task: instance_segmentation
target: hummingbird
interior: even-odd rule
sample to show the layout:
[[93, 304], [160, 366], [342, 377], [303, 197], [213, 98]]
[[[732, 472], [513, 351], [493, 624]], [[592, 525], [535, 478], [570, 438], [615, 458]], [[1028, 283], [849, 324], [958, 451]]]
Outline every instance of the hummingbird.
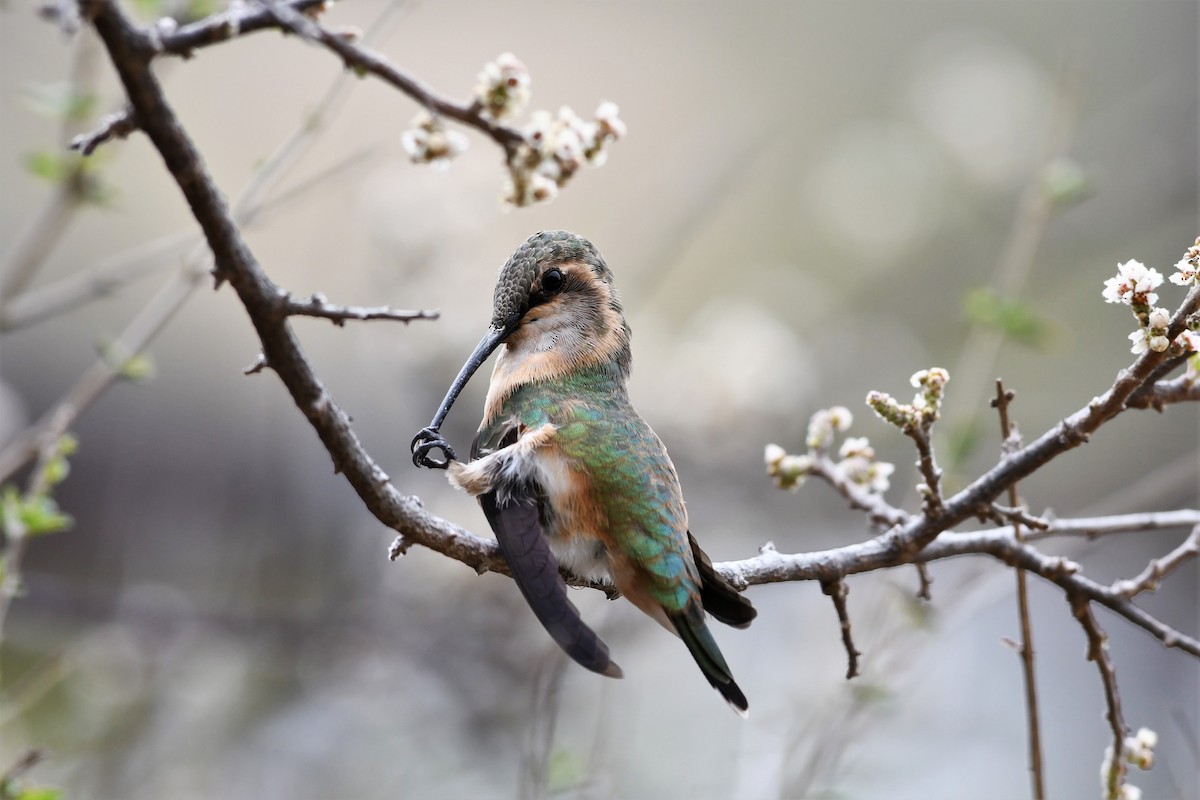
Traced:
[[[661, 440], [631, 405], [626, 386], [631, 367], [630, 331], [609, 267], [591, 242], [566, 230], [534, 233], [502, 266], [494, 292], [491, 323], [453, 382], [430, 424], [411, 441], [414, 465], [447, 470], [450, 483], [477, 498], [516, 583], [534, 613], [556, 643], [582, 667], [613, 678], [624, 676], [603, 640], [588, 627], [569, 598], [559, 565], [580, 578], [609, 578], [626, 599], [682, 640], [708, 681], [742, 717], [749, 707], [708, 627], [706, 613], [725, 624], [745, 629], [758, 612], [718, 571], [692, 535], [677, 473]], [[481, 423], [465, 464], [438, 430], [463, 388], [487, 358], [499, 347]]]

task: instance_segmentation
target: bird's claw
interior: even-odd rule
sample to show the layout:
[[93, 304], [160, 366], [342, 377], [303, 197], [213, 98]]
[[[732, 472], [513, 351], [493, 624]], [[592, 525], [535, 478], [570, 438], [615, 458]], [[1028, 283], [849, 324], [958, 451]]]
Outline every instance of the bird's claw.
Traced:
[[[437, 429], [433, 427], [426, 427], [415, 436], [410, 446], [413, 456], [413, 462], [415, 466], [433, 469], [446, 469], [452, 461], [456, 461], [457, 457], [454, 450]], [[441, 449], [444, 459], [440, 460], [430, 455], [434, 449]]]

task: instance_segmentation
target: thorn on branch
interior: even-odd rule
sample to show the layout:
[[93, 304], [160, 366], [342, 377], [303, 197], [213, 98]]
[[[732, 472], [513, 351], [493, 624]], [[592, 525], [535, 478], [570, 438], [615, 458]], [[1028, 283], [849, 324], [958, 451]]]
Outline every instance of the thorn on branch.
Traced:
[[132, 109], [127, 108], [121, 111], [108, 115], [101, 120], [99, 126], [91, 132], [78, 135], [71, 140], [70, 148], [77, 151], [83, 156], [90, 156], [102, 144], [114, 139], [124, 139], [139, 127]]
[[855, 648], [852, 637], [851, 626], [847, 608], [848, 587], [843, 579], [821, 580], [821, 586], [823, 593], [832, 599], [839, 621], [841, 629], [842, 641], [847, 653], [848, 665], [846, 676], [848, 680], [858, 676], [858, 658], [862, 653]]
[[266, 368], [270, 366], [266, 357], [264, 354], [260, 353], [256, 358], [253, 364], [243, 369], [243, 374], [247, 376], [258, 374]]
[[916, 596], [920, 599], [927, 601], [931, 601], [931, 588], [932, 580], [929, 575], [927, 569], [927, 565], [923, 562], [917, 562], [916, 566], [920, 583]]
[[389, 561], [395, 561], [406, 554], [415, 542], [406, 539], [402, 534], [397, 536], [389, 547], [388, 554]]

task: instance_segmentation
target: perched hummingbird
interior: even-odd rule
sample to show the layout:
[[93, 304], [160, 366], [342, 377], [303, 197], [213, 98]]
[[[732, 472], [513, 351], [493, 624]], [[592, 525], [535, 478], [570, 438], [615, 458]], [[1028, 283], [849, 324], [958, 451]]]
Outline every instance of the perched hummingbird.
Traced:
[[[609, 268], [592, 243], [569, 231], [535, 233], [517, 250], [500, 270], [489, 328], [456, 377], [431, 424], [416, 435], [411, 445], [415, 465], [448, 470], [450, 483], [478, 498], [517, 584], [539, 620], [562, 649], [585, 668], [614, 678], [623, 676], [604, 643], [583, 621], [568, 596], [558, 563], [580, 577], [608, 577], [634, 605], [681, 638], [709, 682], [741, 716], [749, 707], [706, 623], [706, 611], [725, 624], [744, 629], [756, 617], [756, 609], [719, 574], [691, 534], [678, 476], [662, 442], [632, 406], [625, 389], [631, 366], [630, 334]], [[464, 386], [483, 362], [501, 345], [469, 463], [460, 462], [438, 429]], [[439, 448], [445, 459], [430, 455]]]

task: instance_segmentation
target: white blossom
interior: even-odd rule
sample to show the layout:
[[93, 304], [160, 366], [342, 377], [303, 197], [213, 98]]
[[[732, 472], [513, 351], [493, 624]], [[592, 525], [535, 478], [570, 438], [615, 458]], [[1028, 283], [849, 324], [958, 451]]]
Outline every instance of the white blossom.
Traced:
[[1185, 258], [1176, 263], [1175, 268], [1177, 271], [1169, 276], [1169, 280], [1176, 285], [1185, 286], [1195, 283], [1200, 275], [1200, 268], [1195, 261]]
[[506, 52], [497, 57], [496, 61], [485, 64], [479, 76], [474, 92], [483, 112], [495, 119], [502, 119], [518, 112], [528, 103], [531, 94], [530, 89], [531, 77], [525, 65], [510, 52]]
[[1188, 249], [1183, 258], [1175, 266], [1177, 273], [1170, 275], [1170, 280], [1177, 285], [1184, 286], [1200, 282], [1200, 237], [1198, 237], [1193, 245]]
[[847, 479], [854, 483], [863, 486], [871, 493], [884, 493], [891, 487], [889, 479], [895, 468], [893, 464], [878, 461], [859, 455], [854, 455], [844, 459], [838, 463], [838, 468]]
[[1132, 341], [1131, 353], [1136, 354], [1140, 354], [1146, 352], [1149, 347], [1149, 331], [1145, 328], [1140, 328], [1127, 336]]
[[622, 138], [626, 135], [627, 129], [625, 124], [619, 117], [619, 110], [617, 105], [609, 100], [600, 104], [595, 113], [595, 118], [600, 128], [614, 140]]
[[848, 437], [842, 444], [839, 450], [839, 457], [844, 459], [853, 456], [859, 456], [871, 459], [875, 458], [875, 453], [869, 442], [868, 437]]
[[413, 119], [412, 126], [401, 134], [401, 144], [414, 163], [427, 163], [436, 168], [448, 168], [451, 159], [465, 151], [470, 143], [462, 132], [447, 128], [442, 119], [422, 111]]
[[780, 446], [774, 443], [766, 445], [764, 453], [764, 461], [768, 468], [775, 466], [787, 455], [786, 451]]
[[853, 420], [853, 416], [850, 410], [843, 406], [835, 406], [828, 409], [829, 420], [830, 424], [835, 432], [844, 432], [849, 429]]
[[1146, 305], [1154, 305], [1159, 297], [1152, 291], [1162, 284], [1162, 274], [1136, 260], [1130, 260], [1118, 265], [1116, 276], [1105, 281], [1105, 288], [1102, 295], [1107, 302]]
[[822, 409], [814, 413], [810, 419], [807, 432], [806, 443], [809, 448], [815, 450], [826, 450], [832, 443], [834, 432], [843, 432], [848, 429], [852, 421], [852, 415], [846, 407], [836, 406], [828, 409]]

